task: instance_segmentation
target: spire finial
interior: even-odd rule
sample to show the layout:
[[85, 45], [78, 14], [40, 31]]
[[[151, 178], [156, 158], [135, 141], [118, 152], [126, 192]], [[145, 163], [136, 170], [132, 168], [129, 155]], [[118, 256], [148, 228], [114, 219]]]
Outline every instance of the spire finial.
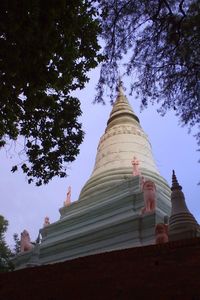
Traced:
[[172, 178], [172, 185], [171, 189], [172, 191], [175, 190], [182, 190], [182, 188], [179, 184], [175, 174], [175, 172], [173, 169]]
[[123, 84], [121, 77], [122, 76], [119, 76], [118, 89], [119, 96], [120, 95], [124, 95]]

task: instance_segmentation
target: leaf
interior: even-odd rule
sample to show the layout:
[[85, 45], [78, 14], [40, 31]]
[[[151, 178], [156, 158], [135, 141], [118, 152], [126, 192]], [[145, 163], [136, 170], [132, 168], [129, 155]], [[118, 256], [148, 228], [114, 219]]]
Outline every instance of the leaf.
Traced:
[[17, 165], [16, 165], [12, 167], [11, 172], [13, 172], [13, 173], [17, 171], [18, 169]]

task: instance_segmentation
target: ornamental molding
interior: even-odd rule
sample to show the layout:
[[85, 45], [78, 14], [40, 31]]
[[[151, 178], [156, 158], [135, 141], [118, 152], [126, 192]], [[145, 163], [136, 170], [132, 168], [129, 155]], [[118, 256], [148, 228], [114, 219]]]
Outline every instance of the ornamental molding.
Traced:
[[129, 134], [142, 137], [148, 141], [148, 137], [147, 136], [142, 129], [138, 128], [134, 127], [136, 126], [132, 126], [128, 125], [130, 126], [116, 126], [111, 128], [107, 130], [101, 138], [99, 143], [98, 148], [99, 148], [101, 144], [107, 140], [107, 139], [112, 137], [116, 135], [120, 135]]

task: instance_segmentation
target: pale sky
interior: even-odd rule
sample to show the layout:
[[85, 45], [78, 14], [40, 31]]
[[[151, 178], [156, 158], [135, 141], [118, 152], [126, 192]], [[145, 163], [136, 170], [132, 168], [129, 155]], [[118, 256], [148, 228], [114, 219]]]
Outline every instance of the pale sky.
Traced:
[[[49, 216], [51, 224], [60, 218], [59, 209], [65, 200], [68, 186], [71, 185], [72, 189], [72, 200], [77, 200], [82, 187], [89, 178], [92, 172], [95, 160], [97, 146], [100, 138], [104, 132], [111, 109], [108, 96], [106, 106], [99, 104], [92, 104], [95, 93], [95, 86], [97, 82], [99, 74], [99, 70], [97, 69], [89, 73], [91, 80], [84, 90], [76, 93], [77, 97], [81, 100], [81, 105], [83, 113], [81, 119], [85, 133], [85, 138], [80, 148], [80, 153], [75, 162], [69, 165], [68, 177], [63, 179], [57, 178], [53, 179], [49, 184], [41, 187], [37, 187], [28, 184], [24, 174], [20, 172], [11, 173], [10, 169], [16, 162], [14, 148], [9, 151], [1, 150], [0, 153], [1, 166], [0, 170], [1, 182], [1, 193], [0, 212], [9, 222], [9, 227], [6, 236], [9, 245], [13, 247], [13, 234], [16, 233], [20, 234], [24, 229], [28, 230], [32, 241], [36, 240], [39, 230], [43, 225], [45, 216]], [[123, 79], [124, 85], [127, 89], [125, 93], [130, 103], [140, 120], [141, 125], [148, 136], [151, 143], [154, 157], [161, 175], [166, 179], [171, 187], [171, 179], [172, 169], [175, 169], [178, 180], [183, 189], [188, 207], [200, 224], [200, 185], [196, 185], [200, 180], [200, 165], [198, 161], [200, 158], [200, 152], [196, 152], [197, 146], [195, 138], [187, 133], [187, 128], [178, 127], [178, 119], [170, 112], [164, 117], [159, 116], [155, 107], [150, 106], [140, 114], [139, 101], [133, 96], [129, 96], [127, 80]]]

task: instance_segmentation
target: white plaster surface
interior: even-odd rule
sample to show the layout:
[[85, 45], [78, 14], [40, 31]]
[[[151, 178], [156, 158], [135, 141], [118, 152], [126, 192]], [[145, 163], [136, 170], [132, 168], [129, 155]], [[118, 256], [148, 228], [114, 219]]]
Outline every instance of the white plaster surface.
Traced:
[[139, 160], [141, 170], [142, 169], [146, 169], [152, 172], [159, 174], [158, 170], [153, 157], [151, 146], [146, 135], [137, 120], [137, 116], [136, 116], [121, 89], [120, 89], [119, 93], [115, 102], [109, 118], [107, 127], [104, 134], [101, 138], [98, 146], [95, 164], [93, 172], [91, 176], [92, 177], [96, 175], [107, 171], [111, 169], [130, 168], [131, 173], [132, 166], [131, 162], [134, 156]]

